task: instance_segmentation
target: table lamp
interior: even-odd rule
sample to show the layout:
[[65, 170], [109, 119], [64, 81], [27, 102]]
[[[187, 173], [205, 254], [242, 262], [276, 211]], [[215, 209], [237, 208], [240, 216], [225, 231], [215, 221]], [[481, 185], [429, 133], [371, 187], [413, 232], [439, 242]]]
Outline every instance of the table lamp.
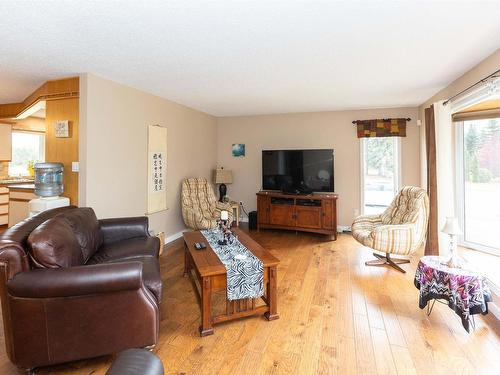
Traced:
[[232, 174], [231, 170], [227, 170], [222, 167], [221, 168], [217, 168], [214, 172], [214, 181], [216, 184], [220, 184], [219, 187], [219, 194], [220, 196], [218, 201], [223, 202], [227, 192], [227, 188], [226, 184], [231, 184], [232, 182]]
[[455, 267], [459, 268], [463, 263], [461, 259], [457, 253], [457, 244], [456, 237], [463, 233], [459, 225], [457, 217], [447, 217], [445, 224], [442, 229], [442, 233], [448, 234], [450, 238], [449, 248], [450, 254], [448, 261], [446, 263], [448, 267]]

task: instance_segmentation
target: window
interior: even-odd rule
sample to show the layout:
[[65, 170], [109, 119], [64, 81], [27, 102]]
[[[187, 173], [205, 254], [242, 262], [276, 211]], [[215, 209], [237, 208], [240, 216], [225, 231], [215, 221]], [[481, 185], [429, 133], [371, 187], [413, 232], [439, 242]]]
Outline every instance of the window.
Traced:
[[489, 251], [500, 251], [500, 238], [497, 233], [500, 225], [500, 169], [500, 117], [491, 119], [469, 120], [459, 123], [457, 129], [457, 194], [458, 210], [462, 228], [464, 233], [461, 244], [471, 248]]
[[384, 211], [389, 205], [399, 189], [400, 171], [400, 143], [398, 137], [376, 137], [374, 138], [363, 138], [361, 141], [362, 185], [361, 198], [362, 196], [362, 214], [378, 214]]
[[45, 137], [43, 133], [26, 132], [12, 131], [12, 160], [9, 164], [8, 172], [10, 176], [28, 176], [29, 174], [28, 167], [30, 162], [35, 162], [33, 163], [44, 161]]

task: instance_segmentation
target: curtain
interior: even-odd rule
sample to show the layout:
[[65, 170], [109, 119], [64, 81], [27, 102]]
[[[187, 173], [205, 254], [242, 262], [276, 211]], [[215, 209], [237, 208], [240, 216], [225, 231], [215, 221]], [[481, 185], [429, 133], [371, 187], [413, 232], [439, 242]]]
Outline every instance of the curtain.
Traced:
[[361, 120], [355, 121], [357, 128], [357, 138], [378, 137], [406, 137], [406, 123], [407, 119], [403, 118], [398, 118], [394, 119], [383, 119]]
[[436, 156], [435, 122], [434, 113], [434, 107], [432, 104], [430, 108], [425, 108], [425, 139], [426, 147], [427, 169], [427, 190], [429, 198], [429, 208], [430, 206], [427, 237], [424, 254], [427, 255], [439, 255], [439, 247], [437, 223], [438, 212], [437, 199], [437, 179]]
[[446, 253], [448, 248], [449, 238], [440, 230], [444, 225], [447, 217], [454, 217], [455, 194], [454, 177], [454, 143], [451, 113], [449, 105], [444, 106], [442, 100], [425, 109], [425, 120], [427, 168], [427, 185], [430, 203], [430, 208], [428, 234], [425, 250], [425, 255], [436, 255]]
[[434, 116], [436, 139], [436, 162], [437, 184], [437, 199], [438, 213], [437, 217], [439, 248], [439, 252], [441, 255], [449, 253], [449, 236], [441, 232], [446, 221], [446, 217], [455, 217], [455, 146], [454, 129], [451, 114], [451, 105], [443, 105], [443, 101], [439, 101], [433, 104], [434, 108]]

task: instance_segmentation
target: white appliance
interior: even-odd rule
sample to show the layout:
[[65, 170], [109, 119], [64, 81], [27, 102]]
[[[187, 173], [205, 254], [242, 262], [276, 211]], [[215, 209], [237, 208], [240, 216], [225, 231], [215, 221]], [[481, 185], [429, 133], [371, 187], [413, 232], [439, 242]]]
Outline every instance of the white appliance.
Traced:
[[70, 204], [69, 198], [56, 196], [57, 197], [43, 197], [32, 199], [29, 203], [29, 215], [30, 217], [39, 213], [46, 210], [60, 207], [69, 206]]

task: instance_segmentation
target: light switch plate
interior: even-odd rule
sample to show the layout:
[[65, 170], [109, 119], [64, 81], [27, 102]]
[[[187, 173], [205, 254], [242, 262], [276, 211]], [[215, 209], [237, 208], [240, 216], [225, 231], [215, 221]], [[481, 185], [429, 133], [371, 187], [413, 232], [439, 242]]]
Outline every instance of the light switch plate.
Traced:
[[79, 172], [79, 162], [72, 162], [72, 164], [71, 168], [72, 172]]

